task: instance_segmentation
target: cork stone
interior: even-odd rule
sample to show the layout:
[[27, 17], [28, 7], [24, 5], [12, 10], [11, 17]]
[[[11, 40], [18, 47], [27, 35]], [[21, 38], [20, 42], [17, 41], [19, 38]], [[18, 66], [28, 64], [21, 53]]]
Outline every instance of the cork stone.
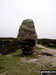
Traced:
[[37, 42], [37, 36], [36, 31], [34, 25], [34, 23], [32, 19], [26, 19], [25, 21], [24, 19], [19, 29], [18, 35], [17, 38], [19, 41], [21, 45], [22, 53], [22, 54], [26, 55], [30, 55], [34, 53], [36, 51], [34, 49]]

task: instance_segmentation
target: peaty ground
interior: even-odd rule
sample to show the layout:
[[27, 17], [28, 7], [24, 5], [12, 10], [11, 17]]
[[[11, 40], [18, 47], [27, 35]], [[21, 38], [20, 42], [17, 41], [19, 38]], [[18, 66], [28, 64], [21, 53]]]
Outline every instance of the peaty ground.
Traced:
[[25, 56], [21, 54], [21, 50], [17, 50], [16, 52], [8, 54], [9, 55], [1, 55], [0, 53], [0, 75], [40, 75], [40, 70], [56, 70], [56, 50], [55, 49], [47, 48], [41, 45], [36, 45], [36, 53], [33, 55], [29, 56]]

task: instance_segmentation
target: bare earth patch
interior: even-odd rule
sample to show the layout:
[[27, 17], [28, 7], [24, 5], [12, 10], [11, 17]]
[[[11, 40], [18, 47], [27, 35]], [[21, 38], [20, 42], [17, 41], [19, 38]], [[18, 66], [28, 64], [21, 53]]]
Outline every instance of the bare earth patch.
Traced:
[[38, 59], [33, 58], [35, 59], [29, 59], [29, 60], [25, 58], [21, 58], [21, 61], [24, 62], [29, 62], [34, 63], [38, 61]]
[[44, 47], [40, 45], [37, 46], [44, 49], [40, 51], [42, 52], [38, 55], [38, 59], [33, 58], [31, 59], [21, 58], [21, 61], [24, 62], [34, 63], [38, 64], [38, 63], [42, 65], [46, 64], [51, 63], [53, 67], [56, 67], [56, 50]]

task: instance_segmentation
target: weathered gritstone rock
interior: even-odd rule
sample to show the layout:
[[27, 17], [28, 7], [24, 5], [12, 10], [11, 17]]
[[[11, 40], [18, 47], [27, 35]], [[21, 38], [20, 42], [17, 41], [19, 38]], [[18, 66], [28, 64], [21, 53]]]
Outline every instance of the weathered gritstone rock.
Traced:
[[37, 37], [35, 29], [33, 20], [31, 19], [27, 19], [23, 21], [19, 29], [19, 32], [17, 38], [19, 41], [21, 45], [22, 51], [22, 52], [24, 55], [33, 54], [35, 52], [34, 47], [35, 49], [35, 45], [37, 42]]

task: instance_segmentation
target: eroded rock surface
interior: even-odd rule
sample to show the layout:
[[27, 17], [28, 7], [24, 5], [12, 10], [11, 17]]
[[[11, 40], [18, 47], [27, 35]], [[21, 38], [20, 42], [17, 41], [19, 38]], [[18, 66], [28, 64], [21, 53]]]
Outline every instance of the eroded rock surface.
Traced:
[[35, 30], [34, 23], [32, 19], [27, 19], [23, 21], [19, 29], [19, 32], [17, 38], [19, 41], [21, 45], [22, 51], [22, 53], [25, 55], [32, 54], [36, 51], [33, 49], [35, 48], [35, 44], [37, 43], [37, 35]]

